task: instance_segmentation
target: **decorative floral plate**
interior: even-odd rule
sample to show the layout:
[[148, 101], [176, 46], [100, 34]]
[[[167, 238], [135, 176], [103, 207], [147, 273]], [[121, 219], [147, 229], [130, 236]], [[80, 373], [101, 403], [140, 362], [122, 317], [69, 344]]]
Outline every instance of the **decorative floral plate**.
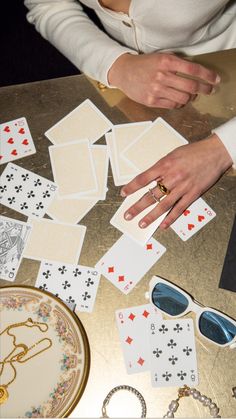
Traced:
[[[64, 417], [69, 415], [76, 405], [81, 397], [87, 382], [90, 364], [90, 351], [86, 334], [80, 321], [75, 314], [71, 312], [65, 304], [49, 293], [32, 287], [21, 286], [0, 287], [0, 361], [7, 360], [13, 361], [4, 364], [4, 369], [0, 363], [0, 388], [7, 389], [8, 399], [0, 405], [1, 417], [9, 418], [26, 417], [30, 418], [37, 417]], [[26, 348], [31, 348], [23, 357], [18, 356]], [[9, 329], [9, 335], [6, 328], [12, 325], [17, 325]], [[5, 387], [15, 376], [15, 378], [9, 385]], [[15, 350], [10, 357], [11, 350]], [[38, 322], [39, 327], [34, 325]]]

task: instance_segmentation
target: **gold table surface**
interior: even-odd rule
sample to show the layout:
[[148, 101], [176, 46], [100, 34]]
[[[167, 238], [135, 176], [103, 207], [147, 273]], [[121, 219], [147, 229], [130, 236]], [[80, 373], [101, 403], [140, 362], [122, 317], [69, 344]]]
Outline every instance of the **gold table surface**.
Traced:
[[[73, 417], [101, 417], [101, 405], [106, 395], [115, 385], [126, 384], [133, 386], [141, 392], [146, 400], [148, 417], [162, 417], [168, 409], [169, 402], [177, 396], [177, 388], [151, 388], [149, 372], [131, 375], [126, 374], [114, 313], [118, 309], [147, 303], [144, 295], [151, 277], [156, 274], [168, 279], [179, 285], [203, 304], [221, 310], [236, 319], [236, 294], [222, 289], [218, 288], [221, 272], [236, 208], [236, 178], [233, 173], [227, 173], [204, 196], [209, 205], [214, 209], [217, 215], [207, 226], [185, 243], [170, 229], [164, 232], [157, 230], [154, 237], [166, 247], [167, 251], [129, 295], [125, 296], [102, 276], [93, 313], [77, 313], [87, 332], [91, 349], [91, 367], [88, 383], [81, 400], [71, 415]], [[50, 143], [44, 135], [45, 131], [85, 99], [89, 97], [114, 124], [154, 119], [160, 115], [191, 142], [207, 136], [212, 128], [236, 115], [236, 91], [235, 87], [236, 59], [236, 50], [201, 55], [194, 59], [216, 69], [222, 75], [222, 83], [217, 92], [211, 96], [198, 98], [195, 102], [179, 110], [169, 110], [151, 109], [133, 102], [115, 89], [102, 91], [97, 88], [97, 84], [82, 75], [0, 88], [0, 121], [5, 122], [22, 116], [26, 116], [38, 153], [17, 161], [16, 163], [45, 177], [53, 180], [48, 151]], [[199, 381], [198, 389], [217, 403], [223, 417], [236, 417], [236, 399], [232, 398], [231, 390], [236, 384], [236, 350], [221, 349], [196, 335]], [[114, 186], [110, 168], [109, 171], [107, 200], [99, 202], [80, 222], [88, 227], [79, 263], [92, 267], [122, 234], [108, 223], [122, 201], [118, 188]], [[111, 417], [138, 417], [140, 413], [140, 404], [131, 393], [121, 392], [115, 395], [108, 407], [108, 412]], [[23, 258], [15, 283], [19, 284], [34, 285], [39, 267], [39, 262]], [[209, 416], [209, 412], [202, 405], [190, 398], [182, 401], [176, 417], [198, 417]], [[1, 214], [26, 221], [26, 217], [2, 206]], [[15, 285], [0, 279], [0, 286]], [[98, 142], [104, 143], [104, 138]]]

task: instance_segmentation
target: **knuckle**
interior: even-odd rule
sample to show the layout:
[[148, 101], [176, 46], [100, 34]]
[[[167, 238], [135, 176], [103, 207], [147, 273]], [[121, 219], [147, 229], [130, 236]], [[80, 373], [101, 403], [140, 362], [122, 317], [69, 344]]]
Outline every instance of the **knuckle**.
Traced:
[[153, 95], [149, 94], [150, 95], [147, 95], [145, 102], [146, 106], [150, 107], [154, 107], [155, 105], [155, 97]]
[[[161, 71], [157, 71], [155, 76], [155, 80], [158, 82], [163, 83], [163, 82], [165, 79], [165, 74]], [[158, 89], [159, 91], [159, 87], [158, 85]]]
[[201, 66], [197, 65], [199, 64], [193, 63], [186, 61], [186, 71], [191, 74], [197, 75], [199, 72], [199, 67]]
[[188, 103], [190, 99], [190, 95], [186, 93], [181, 93], [180, 95], [179, 93], [178, 101], [179, 99], [179, 103], [184, 104]]
[[136, 177], [136, 183], [140, 186], [144, 186], [147, 182], [147, 176], [146, 172], [144, 172], [140, 174]]
[[159, 57], [160, 57], [160, 61], [161, 67], [165, 68], [169, 68], [170, 64], [171, 66], [171, 62], [173, 58], [173, 56], [171, 55], [162, 53]]
[[167, 172], [172, 168], [172, 164], [173, 164], [170, 157], [169, 156], [167, 157], [168, 156], [164, 157], [162, 161], [161, 160], [162, 165], [162, 169]]

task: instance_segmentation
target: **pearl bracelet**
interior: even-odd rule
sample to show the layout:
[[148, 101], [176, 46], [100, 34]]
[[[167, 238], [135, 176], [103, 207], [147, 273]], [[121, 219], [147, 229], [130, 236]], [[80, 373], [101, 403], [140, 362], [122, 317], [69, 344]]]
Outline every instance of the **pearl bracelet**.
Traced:
[[216, 403], [212, 402], [212, 400], [206, 396], [200, 393], [197, 389], [193, 388], [189, 388], [189, 387], [185, 385], [185, 386], [180, 388], [178, 391], [178, 397], [176, 400], [172, 400], [168, 407], [169, 411], [168, 409], [167, 413], [162, 417], [167, 418], [174, 418], [174, 414], [177, 410], [179, 406], [179, 400], [184, 397], [192, 396], [195, 399], [202, 403], [204, 407], [205, 406], [208, 407], [210, 412], [210, 416], [214, 418], [222, 418], [219, 414], [219, 409]]

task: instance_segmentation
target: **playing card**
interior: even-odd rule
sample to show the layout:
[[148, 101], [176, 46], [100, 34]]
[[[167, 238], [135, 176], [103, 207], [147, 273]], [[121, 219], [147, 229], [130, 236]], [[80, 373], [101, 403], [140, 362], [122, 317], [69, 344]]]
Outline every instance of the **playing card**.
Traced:
[[217, 215], [201, 197], [192, 204], [183, 213], [171, 226], [171, 227], [182, 240], [185, 241], [191, 237], [198, 231], [202, 228], [212, 219]]
[[116, 125], [113, 128], [111, 134], [106, 134], [106, 141], [108, 145], [109, 149], [109, 155], [111, 163], [112, 171], [115, 185], [119, 186], [129, 182], [131, 180], [138, 174], [138, 170], [133, 167], [128, 161], [124, 159], [122, 154], [124, 149], [133, 142], [136, 137], [137, 137], [149, 127], [153, 123], [150, 121], [144, 121], [146, 122], [131, 123]]
[[149, 327], [151, 367], [151, 376], [152, 386], [156, 387], [169, 386], [181, 387], [185, 384], [188, 385], [193, 386], [198, 384], [198, 377], [197, 362], [195, 342], [193, 320], [191, 319], [160, 320], [153, 317], [150, 320]]
[[125, 185], [123, 184], [127, 183], [128, 179], [122, 178], [122, 179], [118, 177], [115, 159], [114, 143], [113, 136], [111, 132], [109, 132], [105, 134], [106, 143], [108, 148], [108, 153], [110, 161], [113, 179], [115, 185], [118, 186]]
[[119, 333], [126, 369], [128, 374], [139, 373], [150, 369], [149, 331], [149, 321], [150, 317], [158, 319], [162, 318], [161, 313], [150, 304], [146, 304], [140, 306], [132, 307], [115, 311], [116, 321]]
[[31, 226], [29, 224], [16, 220], [2, 216], [0, 218], [0, 278], [10, 281], [14, 281], [16, 277], [18, 269], [20, 265], [22, 257], [23, 252], [29, 236], [31, 230]]
[[74, 225], [56, 222], [55, 221], [43, 218], [39, 220], [31, 219], [32, 230], [23, 255], [24, 257], [37, 260], [44, 260], [44, 259], [67, 263], [76, 264], [78, 263], [79, 257], [81, 252], [86, 230], [86, 227], [81, 225]]
[[139, 190], [126, 198], [121, 205], [110, 221], [111, 224], [123, 233], [128, 236], [133, 240], [137, 241], [138, 244], [144, 245], [150, 238], [161, 223], [165, 217], [167, 213], [165, 213], [144, 229], [140, 228], [138, 224], [141, 219], [154, 208], [159, 204], [155, 203], [144, 210], [134, 218], [131, 220], [125, 220], [124, 213], [146, 193], [153, 187], [156, 186], [156, 182], [152, 182], [152, 183], [145, 187]]
[[57, 189], [57, 187], [54, 183], [39, 175], [14, 164], [15, 163], [8, 163], [1, 176], [0, 197], [0, 202], [4, 205], [28, 216], [38, 218], [43, 217], [49, 205], [53, 199]]
[[75, 311], [92, 312], [96, 297], [101, 274], [95, 269], [90, 267], [59, 262], [44, 260], [41, 263], [35, 286], [43, 290], [49, 291], [61, 299], [68, 304], [75, 304]]
[[[92, 145], [90, 148], [91, 150], [93, 162], [95, 170], [95, 174], [97, 182], [97, 190], [94, 192], [86, 192], [86, 195], [78, 195], [81, 199], [85, 199], [90, 198], [98, 200], [105, 200], [107, 191], [108, 168], [108, 153], [106, 145]], [[74, 197], [76, 198], [76, 194]]]
[[98, 201], [95, 199], [88, 199], [84, 198], [78, 199], [63, 199], [59, 198], [57, 193], [47, 210], [47, 213], [53, 220], [65, 223], [73, 224], [77, 224], [95, 205]]
[[165, 247], [163, 246], [152, 237], [144, 247], [140, 245], [125, 235], [122, 235], [118, 240], [99, 261], [95, 266], [109, 281], [125, 294], [128, 294], [137, 284], [147, 272], [160, 258], [166, 251]]
[[65, 144], [53, 146], [49, 146], [49, 151], [54, 179], [58, 186], [58, 193], [61, 197], [76, 198], [91, 192], [96, 192], [98, 187], [94, 163], [90, 146], [88, 140], [81, 140], [79, 141], [75, 141]]
[[123, 152], [123, 157], [137, 170], [141, 172], [147, 169], [153, 165], [159, 160], [167, 154], [176, 148], [189, 142], [183, 137], [172, 127], [164, 120], [161, 118], [157, 118], [150, 127], [147, 127], [145, 131], [130, 144]]
[[96, 141], [112, 128], [112, 124], [110, 120], [88, 99], [87, 99], [68, 114], [47, 131], [45, 133], [48, 139], [54, 144], [64, 144], [75, 140], [88, 139], [91, 145]]
[[0, 141], [1, 145], [0, 160], [0, 164], [1, 164], [31, 155], [32, 154], [36, 153], [36, 151], [32, 137], [26, 120], [24, 117], [15, 120], [0, 124]]

